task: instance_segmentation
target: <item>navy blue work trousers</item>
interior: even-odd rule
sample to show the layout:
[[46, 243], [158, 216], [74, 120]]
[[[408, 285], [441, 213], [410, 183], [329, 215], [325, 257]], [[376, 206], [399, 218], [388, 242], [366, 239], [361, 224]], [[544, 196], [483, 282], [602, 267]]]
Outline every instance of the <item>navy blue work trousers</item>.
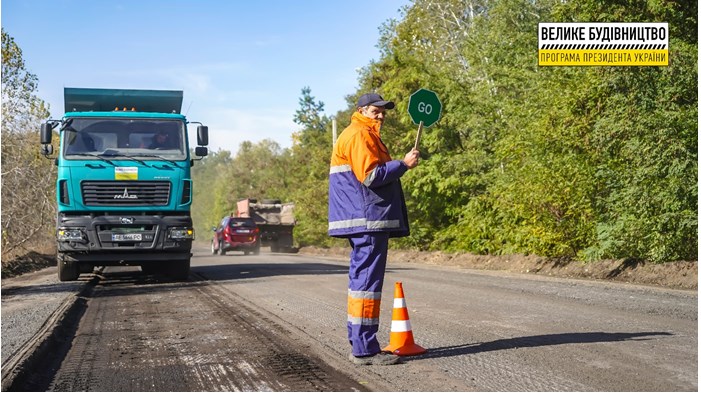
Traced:
[[348, 338], [352, 347], [352, 353], [356, 356], [367, 356], [377, 354], [381, 349], [376, 336], [379, 328], [380, 303], [387, 259], [389, 234], [385, 232], [378, 232], [354, 235], [348, 239], [352, 249], [350, 255], [349, 284], [348, 295]]

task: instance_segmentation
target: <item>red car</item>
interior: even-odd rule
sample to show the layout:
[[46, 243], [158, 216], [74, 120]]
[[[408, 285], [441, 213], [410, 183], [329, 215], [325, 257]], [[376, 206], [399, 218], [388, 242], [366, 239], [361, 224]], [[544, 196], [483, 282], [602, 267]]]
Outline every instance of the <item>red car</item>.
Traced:
[[233, 217], [227, 216], [222, 219], [219, 226], [213, 229], [214, 235], [211, 244], [211, 248], [212, 254], [216, 254], [225, 255], [227, 251], [243, 251], [246, 256], [250, 253], [259, 254], [260, 250], [260, 231], [253, 219], [246, 217]]

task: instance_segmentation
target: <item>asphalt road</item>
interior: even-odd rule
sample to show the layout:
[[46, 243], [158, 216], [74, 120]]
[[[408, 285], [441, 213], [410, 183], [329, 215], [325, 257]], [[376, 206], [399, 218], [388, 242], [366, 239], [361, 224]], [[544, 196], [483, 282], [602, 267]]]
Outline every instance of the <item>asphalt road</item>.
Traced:
[[[394, 282], [402, 281], [415, 341], [429, 351], [424, 355], [408, 358], [400, 365], [385, 367], [351, 365], [347, 360], [349, 349], [346, 337], [347, 264], [341, 260], [321, 259], [303, 255], [274, 254], [213, 256], [203, 248], [196, 251], [189, 282], [175, 285], [117, 269], [106, 269], [102, 280], [87, 297], [86, 308], [65, 359], [52, 378], [49, 390], [164, 390], [175, 385], [184, 390], [276, 390], [493, 391], [698, 391], [698, 323], [697, 292], [598, 282], [571, 280], [410, 264], [393, 264], [388, 267], [383, 295], [380, 340], [385, 345], [389, 340]], [[148, 380], [133, 376], [138, 364], [150, 365]], [[232, 360], [248, 356], [244, 366]], [[7, 336], [3, 311], [3, 342]], [[7, 306], [3, 280], [3, 310]], [[240, 382], [246, 372], [248, 386]], [[117, 385], [103, 384], [111, 378]], [[192, 383], [193, 374], [201, 383]]]

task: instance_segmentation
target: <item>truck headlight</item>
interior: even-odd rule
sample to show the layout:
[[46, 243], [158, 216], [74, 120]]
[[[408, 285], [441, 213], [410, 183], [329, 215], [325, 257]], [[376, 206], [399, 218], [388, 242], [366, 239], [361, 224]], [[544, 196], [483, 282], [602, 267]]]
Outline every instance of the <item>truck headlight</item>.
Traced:
[[57, 231], [57, 237], [58, 241], [82, 241], [85, 237], [83, 230], [75, 228], [59, 228]]
[[194, 230], [191, 228], [170, 228], [168, 234], [168, 238], [171, 239], [177, 239], [175, 240], [184, 239], [194, 239]]

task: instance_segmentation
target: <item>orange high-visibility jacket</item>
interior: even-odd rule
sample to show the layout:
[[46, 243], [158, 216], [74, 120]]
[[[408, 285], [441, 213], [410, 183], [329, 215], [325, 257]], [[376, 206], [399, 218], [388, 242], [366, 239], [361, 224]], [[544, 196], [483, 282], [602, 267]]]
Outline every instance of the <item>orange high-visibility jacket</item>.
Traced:
[[392, 160], [386, 147], [380, 137], [380, 122], [355, 112], [351, 119], [351, 123], [340, 135], [334, 147], [331, 162], [329, 182], [329, 235], [339, 237], [368, 232], [389, 232], [390, 237], [408, 236], [409, 230], [405, 202], [400, 177], [409, 169], [401, 160]]

